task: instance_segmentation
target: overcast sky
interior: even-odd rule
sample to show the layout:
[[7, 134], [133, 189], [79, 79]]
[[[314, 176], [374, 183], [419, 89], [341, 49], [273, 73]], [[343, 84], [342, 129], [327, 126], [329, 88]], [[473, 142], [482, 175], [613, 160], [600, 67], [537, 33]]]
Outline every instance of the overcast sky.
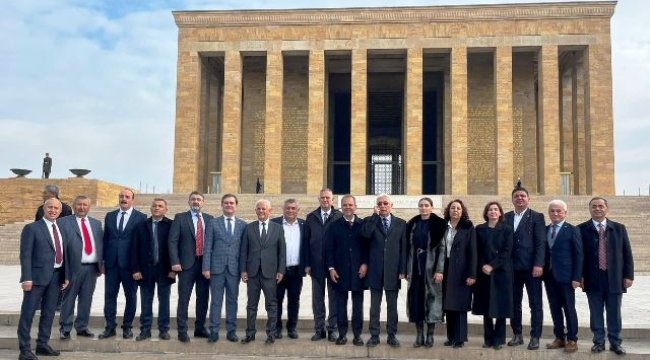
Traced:
[[[302, 8], [312, 6], [316, 3], [289, 0], [249, 1], [159, 0], [153, 1], [113, 0], [3, 0], [0, 15], [0, 169], [0, 177], [11, 177], [10, 168], [26, 168], [34, 171], [31, 177], [39, 177], [43, 154], [49, 151], [54, 160], [52, 178], [70, 177], [69, 168], [87, 168], [93, 170], [89, 177], [113, 182], [145, 191], [168, 192], [172, 189], [175, 105], [177, 31], [171, 10]], [[650, 138], [650, 84], [648, 77], [650, 66], [650, 4], [641, 0], [620, 0], [612, 20], [612, 50], [614, 86], [614, 114], [617, 194], [647, 194], [650, 186]], [[320, 7], [408, 6], [522, 2], [526, 1], [486, 1], [324, 0], [316, 4]]]

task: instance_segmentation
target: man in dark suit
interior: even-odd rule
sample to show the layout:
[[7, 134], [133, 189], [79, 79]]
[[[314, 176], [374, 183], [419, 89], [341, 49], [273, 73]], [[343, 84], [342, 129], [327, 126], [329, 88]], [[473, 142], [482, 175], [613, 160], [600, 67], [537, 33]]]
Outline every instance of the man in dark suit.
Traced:
[[362, 225], [362, 220], [355, 216], [356, 208], [356, 199], [351, 195], [346, 195], [341, 200], [341, 208], [343, 216], [330, 224], [326, 233], [326, 262], [333, 285], [334, 290], [337, 291], [337, 319], [338, 337], [335, 343], [340, 346], [347, 343], [347, 333], [348, 325], [347, 306], [350, 291], [352, 295], [352, 327], [354, 336], [353, 341], [354, 346], [364, 346], [364, 341], [360, 338], [363, 327], [363, 300], [365, 287], [365, 279], [368, 267], [368, 250], [365, 244], [359, 240], [358, 235]]
[[370, 289], [371, 297], [369, 328], [371, 338], [367, 341], [367, 346], [372, 347], [379, 345], [380, 321], [380, 312], [383, 293], [386, 293], [387, 313], [386, 331], [388, 336], [387, 341], [391, 347], [399, 347], [400, 343], [396, 337], [398, 320], [397, 305], [398, 292], [401, 286], [401, 280], [406, 278], [407, 245], [406, 236], [406, 222], [402, 219], [398, 218], [391, 214], [392, 204], [390, 196], [383, 194], [377, 197], [376, 213], [365, 219], [359, 234], [365, 241], [369, 249], [368, 271], [366, 283]]
[[49, 176], [51, 172], [52, 166], [52, 159], [49, 155], [49, 153], [46, 153], [43, 162], [42, 168], [43, 172], [42, 174], [42, 178], [47, 179], [49, 179]]
[[132, 277], [140, 287], [141, 295], [140, 334], [136, 337], [136, 341], [141, 341], [150, 338], [153, 319], [153, 304], [154, 292], [157, 287], [158, 303], [158, 322], [159, 338], [163, 340], [169, 340], [170, 316], [170, 299], [171, 287], [175, 280], [176, 273], [172, 271], [169, 259], [168, 237], [173, 220], [166, 217], [167, 209], [167, 201], [161, 198], [155, 198], [152, 202], [150, 211], [152, 216], [138, 225], [133, 233], [131, 256]]
[[267, 313], [267, 324], [266, 329], [267, 337], [266, 344], [274, 343], [277, 312], [277, 302], [276, 298], [277, 284], [282, 280], [286, 267], [286, 247], [283, 227], [268, 220], [272, 210], [269, 200], [261, 199], [256, 202], [255, 210], [258, 220], [247, 225], [241, 241], [240, 256], [240, 271], [242, 281], [247, 284], [247, 325], [245, 338], [241, 340], [242, 345], [255, 341], [257, 310], [261, 291], [263, 291], [265, 299], [265, 306]]
[[233, 343], [239, 340], [236, 332], [239, 288], [240, 280], [239, 262], [241, 239], [247, 225], [245, 221], [235, 216], [237, 210], [238, 200], [234, 194], [224, 194], [221, 200], [223, 216], [214, 218], [207, 226], [203, 260], [203, 275], [210, 283], [211, 300], [210, 309], [210, 334], [207, 341], [211, 343], [218, 341], [221, 322], [222, 306], [225, 292], [226, 302], [226, 319], [227, 339]]
[[[579, 229], [565, 221], [567, 213], [567, 204], [561, 200], [554, 200], [549, 203], [548, 212], [551, 223], [547, 228], [547, 253], [544, 274], [544, 281], [553, 323], [553, 331], [556, 339], [551, 343], [546, 345], [546, 349], [555, 349], [564, 348], [564, 352], [571, 353], [578, 351], [577, 343], [578, 321], [575, 305], [575, 289], [580, 286], [582, 275], [583, 261], [582, 242]], [[564, 323], [566, 317], [566, 334]]]
[[79, 195], [73, 200], [74, 215], [62, 218], [58, 221], [61, 228], [63, 228], [69, 236], [66, 250], [67, 254], [69, 267], [68, 272], [71, 277], [71, 282], [64, 294], [60, 315], [60, 339], [65, 340], [70, 339], [70, 333], [73, 326], [74, 310], [75, 304], [78, 298], [77, 315], [74, 325], [78, 337], [95, 337], [88, 329], [91, 307], [97, 279], [103, 272], [101, 265], [103, 261], [103, 240], [102, 223], [96, 219], [88, 216], [91, 206], [91, 201], [87, 196]]
[[59, 356], [59, 351], [52, 349], [48, 344], [50, 337], [58, 295], [61, 288], [65, 289], [69, 283], [65, 266], [68, 261], [64, 250], [68, 235], [65, 230], [58, 227], [56, 222], [61, 210], [61, 202], [54, 198], [44, 201], [44, 219], [24, 226], [20, 240], [20, 257], [21, 275], [20, 280], [23, 291], [23, 298], [17, 333], [20, 351], [19, 360], [34, 360], [38, 358], [31, 351], [31, 341], [30, 332], [33, 319], [38, 306], [41, 305], [41, 310], [36, 350], [36, 354], [47, 356]]
[[[43, 202], [51, 198], [55, 198], [60, 200], [59, 197], [60, 193], [58, 187], [54, 185], [47, 185], [43, 188], [42, 195]], [[61, 201], [62, 209], [60, 213], [59, 218], [65, 217], [73, 214], [71, 207], [65, 203]], [[42, 203], [37, 209], [35, 216], [35, 221], [42, 220], [44, 213], [44, 206]]]
[[587, 295], [590, 312], [590, 327], [593, 333], [593, 344], [591, 351], [597, 353], [605, 351], [605, 330], [603, 308], [607, 313], [607, 335], [610, 345], [610, 350], [619, 355], [625, 355], [626, 351], [621, 345], [622, 341], [620, 334], [622, 326], [621, 311], [622, 294], [633, 284], [634, 276], [634, 264], [631, 247], [625, 225], [607, 219], [608, 207], [606, 199], [599, 197], [594, 197], [589, 203], [589, 209], [592, 218], [578, 226], [582, 236], [584, 258], [582, 286]]
[[[337, 337], [335, 333], [337, 320], [336, 309], [336, 292], [332, 290], [332, 285], [325, 262], [325, 243], [324, 238], [326, 227], [335, 220], [342, 216], [341, 212], [333, 207], [333, 195], [331, 189], [321, 189], [319, 196], [320, 207], [308, 214], [305, 220], [305, 242], [307, 254], [305, 260], [305, 272], [311, 277], [312, 289], [312, 308], [315, 322], [314, 327], [315, 333], [310, 340], [319, 341], [327, 336], [329, 342], [334, 342]], [[325, 329], [326, 308], [325, 303], [325, 291], [326, 287], [328, 295], [327, 335]]]
[[283, 226], [286, 246], [286, 271], [282, 279], [277, 286], [277, 319], [275, 336], [276, 340], [282, 338], [282, 314], [284, 297], [286, 292], [287, 298], [287, 333], [290, 339], [298, 339], [298, 334], [296, 330], [298, 318], [300, 299], [305, 273], [305, 268], [306, 248], [304, 244], [304, 220], [297, 217], [300, 209], [299, 205], [295, 199], [288, 199], [284, 201], [283, 210], [283, 216], [274, 218], [271, 221]]
[[134, 202], [134, 192], [130, 189], [124, 188], [119, 195], [119, 209], [107, 213], [104, 223], [105, 228], [103, 242], [104, 247], [105, 293], [104, 314], [106, 322], [105, 330], [99, 335], [99, 339], [106, 339], [116, 335], [116, 328], [117, 298], [121, 284], [125, 295], [126, 301], [122, 326], [124, 339], [129, 339], [133, 337], [132, 328], [132, 323], [135, 316], [137, 300], [137, 285], [132, 276], [130, 261], [131, 242], [133, 233], [138, 224], [146, 220], [145, 214], [133, 208]]
[[544, 215], [533, 210], [528, 207], [530, 199], [528, 191], [524, 187], [518, 186], [512, 191], [512, 202], [515, 207], [514, 211], [506, 212], [506, 221], [514, 230], [513, 248], [512, 252], [514, 275], [513, 299], [514, 309], [511, 324], [513, 335], [512, 339], [508, 342], [508, 346], [523, 345], [522, 310], [523, 290], [525, 285], [527, 293], [531, 315], [530, 341], [528, 345], [529, 350], [539, 350], [539, 339], [541, 335], [543, 322], [542, 278], [546, 249], [546, 229], [544, 221]]
[[210, 281], [202, 275], [203, 256], [205, 229], [214, 216], [202, 212], [204, 205], [204, 195], [194, 190], [189, 196], [188, 203], [191, 211], [176, 214], [170, 231], [169, 242], [169, 248], [172, 270], [178, 273], [178, 294], [177, 319], [178, 339], [182, 342], [189, 342], [188, 329], [188, 309], [192, 291], [196, 284], [196, 315], [194, 337], [208, 338], [209, 334], [205, 327], [209, 299]]

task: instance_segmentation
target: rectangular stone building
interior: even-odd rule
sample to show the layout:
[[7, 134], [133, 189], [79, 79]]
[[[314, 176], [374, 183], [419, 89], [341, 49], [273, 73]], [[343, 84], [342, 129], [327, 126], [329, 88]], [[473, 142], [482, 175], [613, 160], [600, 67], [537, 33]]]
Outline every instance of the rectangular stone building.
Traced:
[[518, 178], [534, 194], [614, 194], [614, 165], [610, 20], [617, 2], [598, 2], [382, 8], [215, 11], [181, 11], [173, 13], [179, 31], [174, 172], [174, 193], [191, 191], [253, 193], [260, 183], [264, 193], [316, 193], [325, 186], [337, 193], [370, 194], [509, 194]]

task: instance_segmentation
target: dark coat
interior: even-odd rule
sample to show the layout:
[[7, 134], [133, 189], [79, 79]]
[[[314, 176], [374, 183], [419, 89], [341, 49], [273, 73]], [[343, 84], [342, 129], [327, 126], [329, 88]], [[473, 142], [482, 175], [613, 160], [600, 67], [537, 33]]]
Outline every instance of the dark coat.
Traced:
[[365, 279], [359, 278], [359, 269], [362, 264], [368, 265], [368, 251], [367, 244], [359, 239], [359, 232], [364, 221], [355, 216], [354, 224], [351, 228], [347, 221], [342, 217], [338, 218], [329, 225], [325, 235], [327, 249], [326, 252], [326, 267], [335, 269], [339, 277], [336, 283], [332, 282], [332, 285], [335, 290], [344, 292], [351, 291], [361, 291], [366, 289], [365, 283]]
[[[609, 293], [616, 294], [624, 293], [627, 291], [623, 287], [623, 279], [627, 279], [634, 280], [634, 264], [631, 246], [626, 229], [625, 225], [607, 219], [606, 231], [607, 271], [609, 286]], [[585, 292], [599, 291], [598, 274], [598, 233], [591, 219], [579, 225], [582, 238], [584, 258], [583, 272]]]
[[477, 265], [477, 244], [475, 228], [470, 220], [459, 222], [456, 228], [457, 230], [452, 243], [447, 271], [444, 275], [446, 286], [444, 297], [444, 309], [452, 311], [470, 311], [472, 306], [472, 288], [467, 285], [467, 278], [476, 279]]
[[118, 266], [131, 272], [130, 261], [131, 241], [133, 233], [138, 224], [146, 220], [147, 216], [143, 213], [135, 209], [133, 209], [128, 221], [125, 225], [121, 234], [118, 230], [118, 216], [121, 216], [121, 210], [117, 209], [108, 213], [105, 218], [104, 225], [103, 251], [104, 257], [104, 261], [106, 268], [110, 268]]
[[361, 229], [359, 235], [366, 243], [369, 248], [369, 256], [368, 273], [366, 283], [370, 289], [392, 291], [400, 289], [401, 285], [400, 275], [406, 275], [407, 250], [406, 231], [406, 221], [396, 217], [391, 214], [391, 224], [387, 234], [385, 231], [380, 216], [374, 213], [372, 216], [365, 218]]
[[322, 224], [321, 211], [320, 207], [308, 214], [305, 220], [305, 241], [307, 254], [305, 266], [311, 269], [311, 276], [318, 279], [323, 279], [327, 277], [329, 273], [325, 263], [325, 255], [326, 247], [324, 239], [326, 227], [334, 221], [343, 215], [340, 211], [332, 207], [330, 214], [325, 224]]
[[[544, 215], [529, 208], [525, 212], [513, 236], [513, 247], [512, 251], [513, 267], [515, 271], [522, 270], [532, 270], [534, 266], [543, 267], [545, 263], [546, 247], [546, 229], [544, 219]], [[506, 222], [510, 227], [514, 229], [514, 211], [509, 211], [505, 216]]]
[[[20, 243], [20, 250], [19, 255], [21, 270], [20, 282], [32, 281], [33, 285], [44, 286], [49, 284], [54, 274], [54, 269], [56, 254], [54, 241], [49, 231], [48, 225], [43, 219], [26, 225], [21, 232]], [[66, 251], [70, 237], [65, 227], [61, 227], [57, 222], [57, 227], [61, 242], [63, 261], [61, 270], [59, 275], [61, 276], [60, 283], [71, 279], [70, 267], [71, 257], [66, 255]]]
[[[484, 223], [476, 227], [477, 249], [477, 269], [478, 277], [474, 287], [474, 296], [472, 313], [476, 315], [482, 315], [492, 318], [511, 318], [513, 311], [513, 282], [512, 253], [513, 229], [505, 223], [498, 223], [494, 229], [489, 229], [488, 224]], [[491, 275], [484, 274], [481, 269], [486, 263], [493, 267]]]
[[[557, 230], [556, 236], [553, 247], [547, 246], [546, 265], [544, 271], [544, 277], [553, 276], [556, 281], [562, 283], [569, 283], [572, 281], [580, 282], [582, 277], [583, 265], [583, 258], [582, 241], [580, 231], [576, 226], [572, 225], [565, 221], [562, 227]], [[550, 231], [550, 224], [547, 228], [547, 232]]]
[[155, 280], [166, 279], [171, 283], [175, 283], [175, 278], [169, 278], [168, 274], [172, 271], [169, 256], [168, 238], [172, 222], [169, 218], [165, 217], [158, 223], [157, 228], [159, 248], [158, 257], [159, 260], [156, 266], [153, 262], [153, 248], [151, 244], [153, 237], [153, 229], [152, 218], [150, 217], [145, 221], [141, 222], [136, 228], [134, 232], [131, 244], [132, 248], [131, 253], [131, 261], [132, 273], [140, 272], [144, 280], [154, 279]]
[[[299, 269], [299, 275], [304, 277], [306, 274], [305, 270], [308, 256], [308, 248], [306, 244], [305, 227], [305, 220], [297, 217], [296, 221], [298, 222], [300, 234], [301, 239], [300, 239]], [[271, 219], [271, 221], [283, 226], [284, 219], [282, 216]], [[286, 245], [286, 233], [285, 235], [285, 247]]]
[[[193, 215], [191, 211], [186, 211], [175, 215], [170, 231], [169, 240], [169, 251], [170, 261], [172, 265], [180, 264], [183, 271], [189, 269], [193, 266], [196, 259], [196, 230], [194, 224]], [[202, 212], [203, 228], [205, 232], [214, 216]], [[205, 235], [203, 239], [205, 240]]]

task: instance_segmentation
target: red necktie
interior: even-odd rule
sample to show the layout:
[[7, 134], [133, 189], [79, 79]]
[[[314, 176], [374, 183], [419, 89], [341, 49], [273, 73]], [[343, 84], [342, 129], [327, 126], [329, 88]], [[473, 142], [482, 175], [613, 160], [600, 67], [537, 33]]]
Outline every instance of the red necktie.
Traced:
[[598, 264], [600, 270], [607, 270], [607, 262], [606, 247], [606, 243], [605, 228], [601, 222], [598, 226], [599, 241], [598, 244]]
[[203, 228], [202, 219], [200, 215], [201, 214], [197, 214], [197, 219], [196, 240], [196, 256], [202, 256], [203, 248]]
[[92, 243], [88, 228], [87, 227], [85, 222], [86, 218], [82, 218], [81, 221], [81, 225], [84, 242], [84, 246], [85, 252], [88, 256], [89, 255], [91, 254], [93, 249], [92, 247]]
[[63, 259], [62, 249], [61, 246], [61, 242], [58, 231], [56, 225], [57, 224], [52, 224], [53, 235], [54, 239], [55, 247], [55, 264], [58, 265], [62, 263]]

